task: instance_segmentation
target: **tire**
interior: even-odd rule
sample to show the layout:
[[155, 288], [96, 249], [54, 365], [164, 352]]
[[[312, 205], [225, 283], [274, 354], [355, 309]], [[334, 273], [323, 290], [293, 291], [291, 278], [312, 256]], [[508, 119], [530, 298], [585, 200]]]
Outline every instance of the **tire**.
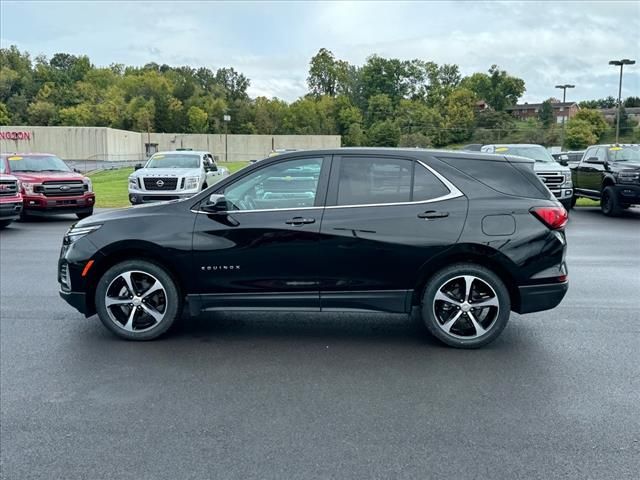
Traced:
[[[130, 260], [116, 264], [105, 272], [98, 282], [95, 295], [96, 310], [103, 325], [118, 337], [129, 340], [143, 341], [156, 339], [168, 331], [181, 314], [182, 308], [182, 298], [175, 282], [169, 273], [159, 265], [145, 260]], [[113, 303], [107, 308], [108, 297]], [[128, 285], [133, 287], [133, 293]]]
[[614, 217], [620, 215], [622, 210], [619, 204], [617, 196], [613, 187], [608, 186], [603, 189], [601, 197], [601, 210], [604, 215]]
[[0, 221], [0, 229], [4, 229], [5, 228], [13, 222], [13, 220], [2, 220], [4, 221]]
[[[509, 319], [511, 307], [509, 292], [500, 278], [489, 269], [472, 263], [459, 263], [443, 269], [436, 273], [425, 288], [422, 299], [422, 319], [431, 334], [446, 345], [457, 348], [474, 349], [487, 345], [498, 337], [506, 326]], [[471, 278], [471, 303], [466, 295], [467, 279]], [[481, 307], [473, 305], [485, 305]]]
[[572, 209], [575, 204], [575, 202], [572, 197], [571, 199], [567, 199], [563, 200], [560, 202], [563, 206], [567, 212]]
[[206, 190], [208, 187], [207, 183], [205, 182], [202, 187], [201, 190], [202, 191]]
[[89, 212], [79, 213], [76, 214], [77, 218], [79, 219], [83, 219], [93, 215], [93, 210], [92, 208]]
[[571, 208], [575, 208], [576, 202], [577, 202], [577, 198], [574, 194], [571, 199], [571, 200], [570, 204]]

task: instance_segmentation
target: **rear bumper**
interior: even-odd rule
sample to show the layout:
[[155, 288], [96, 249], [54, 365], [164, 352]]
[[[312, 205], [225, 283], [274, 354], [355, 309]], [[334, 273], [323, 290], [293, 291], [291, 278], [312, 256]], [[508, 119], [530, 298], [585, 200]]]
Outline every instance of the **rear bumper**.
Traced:
[[520, 303], [519, 308], [514, 311], [520, 314], [530, 313], [552, 309], [560, 303], [568, 290], [568, 281], [560, 283], [546, 284], [526, 286], [519, 287]]
[[66, 292], [62, 290], [59, 290], [60, 297], [66, 301], [70, 305], [83, 314], [87, 315], [86, 294], [82, 292]]

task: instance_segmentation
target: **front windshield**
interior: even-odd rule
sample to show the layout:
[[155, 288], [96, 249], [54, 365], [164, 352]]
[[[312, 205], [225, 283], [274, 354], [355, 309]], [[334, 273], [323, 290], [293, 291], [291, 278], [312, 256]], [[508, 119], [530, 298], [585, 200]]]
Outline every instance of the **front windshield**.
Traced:
[[617, 146], [609, 147], [609, 159], [614, 162], [623, 162], [627, 161], [634, 162], [640, 162], [640, 145], [633, 145], [629, 146]]
[[6, 168], [5, 166], [5, 160], [0, 158], [0, 173], [5, 173]]
[[49, 155], [15, 155], [7, 158], [11, 172], [36, 172], [53, 171], [68, 172], [72, 170], [67, 166], [63, 160], [55, 156]]
[[524, 157], [535, 160], [537, 162], [555, 162], [555, 161], [549, 152], [543, 146], [503, 146], [495, 148], [495, 153], [506, 154]]
[[144, 168], [199, 168], [200, 164], [200, 156], [193, 154], [154, 154], [149, 160]]

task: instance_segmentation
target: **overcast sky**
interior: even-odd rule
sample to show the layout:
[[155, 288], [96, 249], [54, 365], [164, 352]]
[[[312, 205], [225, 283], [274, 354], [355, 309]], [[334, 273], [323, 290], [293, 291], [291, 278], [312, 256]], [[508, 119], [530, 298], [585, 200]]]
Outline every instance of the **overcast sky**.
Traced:
[[[418, 58], [437, 62], [458, 64], [463, 74], [486, 70], [494, 63], [525, 80], [527, 89], [524, 101], [540, 101], [562, 92], [553, 88], [557, 83], [573, 83], [577, 87], [568, 93], [568, 101], [617, 96], [618, 71], [607, 63], [612, 58], [633, 58], [640, 62], [640, 2], [405, 2], [192, 2], [176, 1], [154, 2], [113, 1], [109, 2], [69, 1], [18, 2], [2, 0], [0, 4], [0, 36], [2, 48], [14, 44], [34, 55], [61, 52], [88, 55], [94, 64], [104, 66], [114, 63], [141, 65], [150, 62], [217, 68], [230, 65], [251, 78], [250, 95], [274, 96], [291, 101], [304, 94], [309, 60], [322, 47], [332, 50], [337, 57], [359, 65], [371, 54], [404, 59]], [[640, 65], [626, 69], [622, 96], [640, 95]]]

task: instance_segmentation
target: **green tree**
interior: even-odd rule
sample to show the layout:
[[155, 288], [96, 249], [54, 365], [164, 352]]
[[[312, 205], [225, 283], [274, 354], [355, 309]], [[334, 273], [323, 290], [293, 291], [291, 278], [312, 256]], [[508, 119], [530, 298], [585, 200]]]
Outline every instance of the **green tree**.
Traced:
[[9, 125], [11, 120], [9, 115], [9, 111], [4, 103], [0, 102], [0, 125], [3, 126]]
[[307, 82], [310, 93], [316, 96], [328, 95], [329, 96], [334, 96], [338, 93], [341, 84], [344, 84], [347, 79], [349, 66], [347, 62], [336, 59], [333, 53], [329, 49], [321, 48], [315, 56], [311, 59], [310, 63], [309, 74], [307, 78]]
[[636, 107], [640, 107], [640, 97], [638, 96], [630, 96], [624, 100], [623, 105], [626, 108]]
[[396, 123], [392, 120], [385, 120], [374, 123], [367, 131], [367, 142], [368, 146], [391, 147], [397, 147], [400, 139], [400, 129]]
[[603, 114], [599, 111], [594, 109], [585, 109], [578, 110], [578, 112], [573, 118], [580, 120], [584, 120], [590, 123], [593, 128], [593, 132], [596, 136], [598, 140], [601, 138], [608, 128], [608, 124], [605, 119]]
[[187, 115], [189, 126], [189, 131], [192, 133], [206, 133], [208, 129], [208, 116], [207, 112], [200, 108], [195, 106], [189, 108]]
[[357, 146], [362, 146], [366, 141], [366, 137], [364, 132], [360, 123], [353, 123], [348, 126], [345, 133], [342, 136], [342, 146], [350, 147]]
[[367, 117], [368, 125], [390, 119], [393, 117], [394, 110], [391, 98], [386, 94], [377, 94], [370, 97], [368, 103]]
[[432, 146], [431, 140], [428, 136], [423, 133], [417, 132], [419, 133], [414, 133], [404, 134], [400, 136], [399, 147], [417, 148], [427, 148]]
[[57, 113], [56, 106], [51, 102], [44, 100], [37, 100], [29, 105], [27, 110], [28, 120], [31, 125], [42, 125], [44, 126], [55, 125], [57, 120]]
[[59, 113], [60, 125], [77, 126], [88, 126], [95, 125], [95, 114], [91, 105], [84, 103], [72, 107], [68, 107], [60, 109]]
[[447, 130], [447, 141], [455, 143], [466, 141], [471, 138], [475, 121], [475, 110], [476, 98], [473, 92], [464, 88], [458, 88], [451, 93], [448, 98], [446, 112], [444, 119], [444, 125]]
[[552, 126], [554, 122], [554, 114], [551, 99], [549, 99], [542, 102], [541, 107], [538, 113], [538, 118], [542, 124], [544, 128], [548, 128]]
[[505, 71], [499, 69], [497, 65], [492, 65], [487, 74], [483, 73], [475, 73], [468, 77], [464, 78], [461, 82], [462, 86], [474, 92], [479, 99], [484, 99], [495, 111], [503, 111], [508, 107], [514, 105], [526, 90], [524, 80], [510, 75]]
[[568, 121], [566, 126], [565, 143], [566, 147], [577, 150], [583, 149], [597, 142], [597, 136], [593, 130], [593, 126], [589, 121], [573, 118]]

